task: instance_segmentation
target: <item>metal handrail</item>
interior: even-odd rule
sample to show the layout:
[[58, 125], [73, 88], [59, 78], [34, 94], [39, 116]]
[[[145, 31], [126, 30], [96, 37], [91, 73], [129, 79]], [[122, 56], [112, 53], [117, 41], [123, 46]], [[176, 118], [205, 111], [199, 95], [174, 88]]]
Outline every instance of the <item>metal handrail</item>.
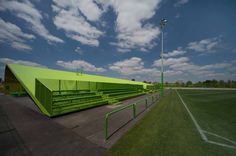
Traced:
[[[108, 132], [108, 124], [109, 118], [111, 115], [121, 111], [127, 109], [131, 107], [133, 108], [133, 118], [131, 120], [135, 119], [138, 115], [145, 111], [145, 110], [157, 101], [160, 98], [157, 98], [157, 100], [154, 100], [153, 95], [151, 95], [145, 98], [145, 100], [145, 104], [146, 108], [144, 110], [144, 111], [143, 111], [138, 114], [136, 114], [136, 111], [137, 103], [143, 100], [144, 100], [144, 99], [141, 99], [132, 104], [127, 105], [120, 108], [119, 108], [107, 113], [105, 116], [105, 140], [108, 140], [114, 133], [129, 122], [130, 120], [121, 126], [120, 127], [120, 128], [119, 128], [109, 135]], [[152, 104], [148, 106], [147, 102], [148, 98], [149, 98], [152, 97]]]
[[129, 105], [116, 109], [106, 114], [105, 119], [105, 138], [106, 140], [112, 135], [108, 136], [108, 120], [109, 116], [116, 113], [128, 108], [132, 107], [133, 109], [133, 118], [135, 118], [135, 113], [134, 104], [129, 104]]

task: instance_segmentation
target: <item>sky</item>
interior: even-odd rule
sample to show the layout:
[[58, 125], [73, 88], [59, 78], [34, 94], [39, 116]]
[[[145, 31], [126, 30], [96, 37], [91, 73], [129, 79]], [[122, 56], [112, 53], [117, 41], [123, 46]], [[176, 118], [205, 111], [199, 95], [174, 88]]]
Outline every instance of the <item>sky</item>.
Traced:
[[[164, 34], [164, 79], [169, 82], [182, 81], [186, 81], [190, 80], [194, 82], [211, 79], [224, 80], [236, 80], [236, 0], [54, 0], [50, 1], [40, 0], [20, 0], [16, 1], [8, 0], [0, 0], [0, 77], [4, 77], [5, 64], [10, 63], [14, 63], [70, 71], [83, 71], [84, 73], [129, 79], [134, 79], [138, 81], [160, 81], [161, 59], [160, 61], [161, 43], [161, 30]], [[168, 19], [168, 23], [162, 31], [159, 24], [162, 18]]]

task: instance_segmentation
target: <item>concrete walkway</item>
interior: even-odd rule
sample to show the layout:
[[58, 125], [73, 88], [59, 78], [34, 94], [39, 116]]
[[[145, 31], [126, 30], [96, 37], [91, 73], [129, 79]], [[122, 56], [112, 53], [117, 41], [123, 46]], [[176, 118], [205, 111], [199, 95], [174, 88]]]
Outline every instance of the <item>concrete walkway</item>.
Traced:
[[[107, 141], [104, 140], [104, 119], [106, 113], [120, 106], [130, 104], [140, 99], [144, 99], [145, 95], [124, 101], [121, 105], [106, 105], [58, 117], [54, 118], [49, 118], [41, 114], [40, 112], [33, 102], [29, 97], [18, 98], [2, 95], [0, 97], [0, 155], [48, 155], [52, 156], [57, 155], [71, 155], [69, 156], [78, 155], [82, 156], [85, 155], [93, 155], [98, 156], [103, 155], [107, 148], [109, 148], [148, 111], [146, 111], [140, 115], [134, 120], [122, 128]], [[113, 130], [123, 122], [130, 119], [132, 113], [128, 110], [117, 114], [114, 118], [111, 118], [109, 130]]]

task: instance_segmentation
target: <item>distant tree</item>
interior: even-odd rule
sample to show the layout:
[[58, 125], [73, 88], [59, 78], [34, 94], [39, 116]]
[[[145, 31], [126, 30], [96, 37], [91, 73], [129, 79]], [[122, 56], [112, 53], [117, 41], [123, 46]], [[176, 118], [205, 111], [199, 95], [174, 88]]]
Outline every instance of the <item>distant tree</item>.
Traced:
[[203, 87], [202, 83], [203, 82], [199, 81], [193, 85], [196, 87]]
[[157, 82], [153, 82], [154, 87], [155, 86], [159, 86], [159, 83]]
[[146, 83], [148, 82], [144, 80], [143, 82]]
[[187, 87], [192, 86], [192, 81], [187, 81], [186, 84]]
[[229, 80], [228, 80], [226, 84], [227, 87], [231, 88], [231, 82], [233, 81]]
[[213, 79], [211, 83], [211, 87], [217, 87], [218, 81], [214, 79]]
[[211, 81], [212, 80], [206, 80], [204, 81], [203, 81], [202, 85], [203, 83], [203, 87], [210, 87]]
[[181, 86], [180, 85], [180, 84], [177, 80], [175, 83], [176, 88], [177, 87]]
[[135, 79], [131, 79], [131, 81], [135, 81]]
[[166, 80], [165, 85], [165, 86], [169, 86], [169, 84]]
[[236, 81], [232, 81], [232, 88], [236, 88]]
[[2, 78], [0, 78], [0, 83], [2, 83]]
[[219, 80], [221, 81], [218, 81], [218, 87], [220, 87], [224, 88], [225, 86], [225, 82], [223, 80]]

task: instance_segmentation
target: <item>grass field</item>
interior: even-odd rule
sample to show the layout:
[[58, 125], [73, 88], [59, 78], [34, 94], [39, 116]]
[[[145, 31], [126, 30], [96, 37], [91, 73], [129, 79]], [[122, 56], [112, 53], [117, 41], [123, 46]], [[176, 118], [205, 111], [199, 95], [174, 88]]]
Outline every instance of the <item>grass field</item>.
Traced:
[[[196, 155], [202, 156], [207, 155], [218, 156], [227, 155], [232, 156], [236, 155], [236, 149], [221, 146], [205, 142], [201, 137], [195, 125], [176, 92], [173, 90], [166, 95], [161, 100], [150, 112], [112, 147], [105, 155], [149, 155], [180, 156]], [[221, 91], [214, 90], [210, 91], [196, 90], [178, 90], [180, 95], [202, 130], [218, 135], [231, 140], [236, 141], [236, 91], [227, 91], [219, 90]], [[217, 143], [229, 145], [233, 145], [233, 144], [219, 137], [205, 133], [208, 140], [217, 142]]]

